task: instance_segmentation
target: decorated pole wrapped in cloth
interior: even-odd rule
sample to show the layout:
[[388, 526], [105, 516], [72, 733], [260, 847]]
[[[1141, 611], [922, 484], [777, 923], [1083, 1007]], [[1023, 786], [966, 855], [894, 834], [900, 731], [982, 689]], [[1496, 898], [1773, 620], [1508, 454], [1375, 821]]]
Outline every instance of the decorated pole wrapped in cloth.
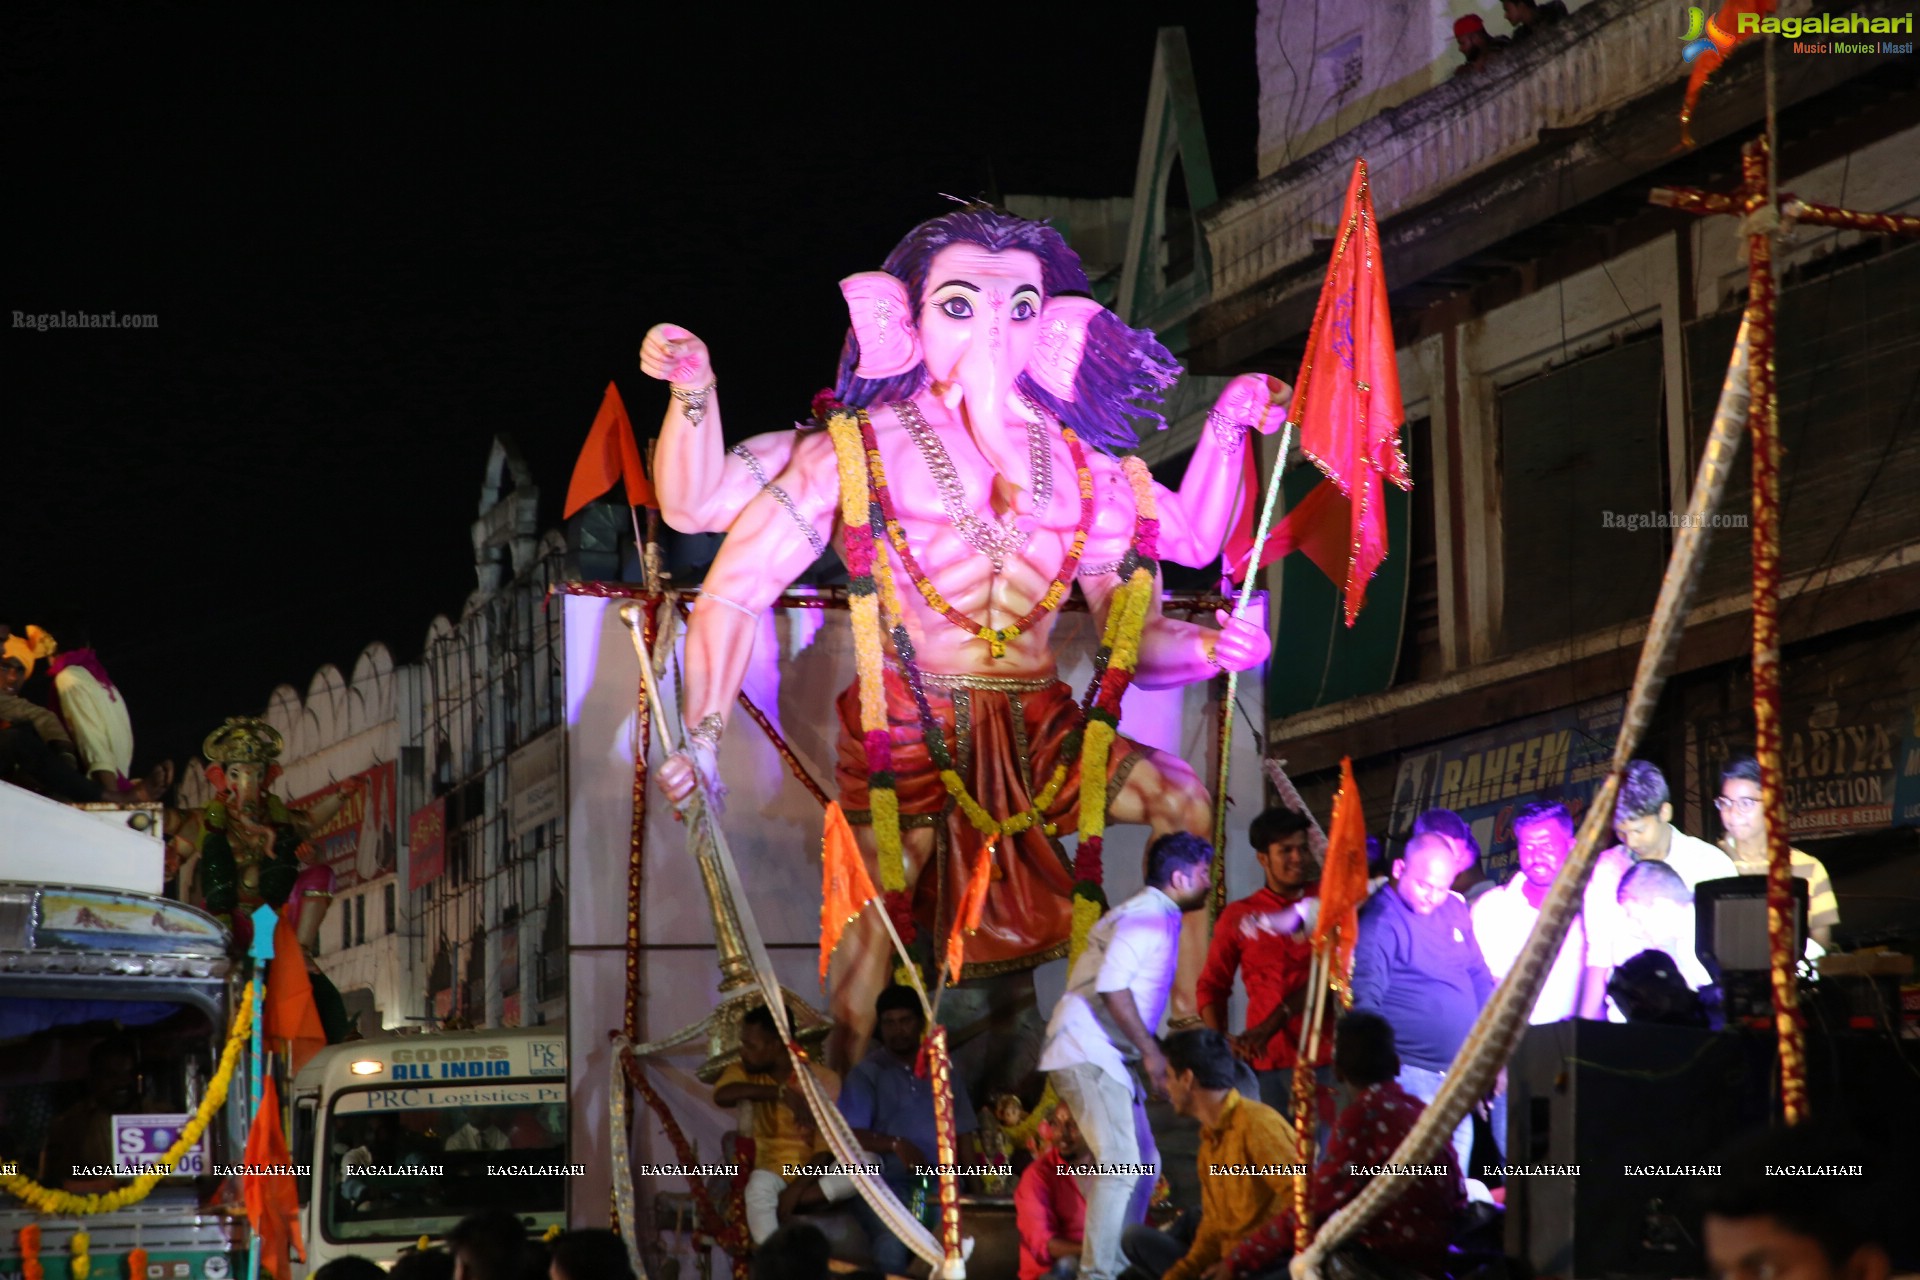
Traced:
[[[1749, 302], [1742, 319], [1727, 385], [1751, 378], [1751, 392], [1740, 405], [1754, 442], [1752, 506], [1752, 671], [1756, 756], [1761, 775], [1761, 811], [1767, 834], [1769, 948], [1783, 1115], [1791, 1125], [1807, 1116], [1804, 1016], [1798, 1006], [1790, 839], [1786, 820], [1781, 758], [1779, 596], [1780, 570], [1779, 479], [1782, 457], [1778, 420], [1775, 344], [1777, 293], [1772, 240], [1788, 222], [1920, 238], [1920, 218], [1840, 209], [1773, 192], [1767, 140], [1763, 136], [1743, 148], [1741, 185], [1729, 195], [1686, 188], [1658, 188], [1649, 197], [1656, 204], [1701, 214], [1736, 214], [1742, 216], [1749, 257]], [[1732, 412], [1724, 390], [1715, 432], [1723, 415]]]

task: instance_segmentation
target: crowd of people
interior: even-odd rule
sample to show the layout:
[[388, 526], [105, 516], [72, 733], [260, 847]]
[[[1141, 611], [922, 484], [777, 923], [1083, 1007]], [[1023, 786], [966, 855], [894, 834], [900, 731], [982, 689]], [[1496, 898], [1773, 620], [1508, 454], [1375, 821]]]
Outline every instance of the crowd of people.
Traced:
[[132, 777], [134, 737], [126, 700], [88, 640], [84, 624], [76, 620], [62, 623], [54, 630], [31, 624], [18, 633], [0, 623], [0, 780], [70, 803], [158, 803], [172, 782], [172, 765], [166, 761], [143, 777]]
[[1486, 70], [1492, 61], [1505, 51], [1523, 42], [1566, 17], [1568, 13], [1564, 0], [1545, 0], [1544, 4], [1529, 0], [1502, 0], [1503, 14], [1512, 31], [1507, 35], [1495, 35], [1489, 32], [1483, 18], [1477, 14], [1468, 14], [1456, 20], [1453, 29], [1457, 47], [1465, 60], [1455, 71], [1456, 76], [1477, 74]]
[[492, 1210], [467, 1217], [448, 1233], [442, 1245], [412, 1249], [401, 1256], [389, 1269], [361, 1256], [338, 1257], [313, 1271], [313, 1280], [635, 1280], [625, 1244], [615, 1232], [599, 1229], [565, 1231], [546, 1238], [531, 1237], [522, 1219], [510, 1211]]
[[[1563, 803], [1525, 804], [1511, 819], [1517, 871], [1504, 885], [1484, 877], [1472, 827], [1448, 810], [1424, 812], [1360, 910], [1351, 1003], [1312, 1062], [1318, 1086], [1313, 1168], [1301, 1163], [1290, 1118], [1292, 1079], [1311, 1002], [1309, 971], [1320, 869], [1309, 848], [1309, 818], [1286, 808], [1261, 813], [1249, 829], [1263, 883], [1220, 914], [1196, 989], [1203, 1027], [1157, 1037], [1174, 978], [1182, 916], [1207, 900], [1213, 851], [1204, 839], [1179, 833], [1158, 837], [1147, 852], [1146, 885], [1096, 923], [1048, 1023], [1040, 1063], [1060, 1104], [1014, 1191], [1023, 1280], [1207, 1280], [1280, 1274], [1294, 1246], [1294, 1180], [1305, 1177], [1316, 1222], [1348, 1202], [1368, 1180], [1354, 1171], [1384, 1163], [1439, 1091], [1481, 1010], [1516, 961], [1575, 845], [1575, 817]], [[1612, 816], [1618, 844], [1602, 853], [1529, 1017], [1538, 1024], [1578, 1017], [1706, 1022], [1699, 996], [1711, 978], [1694, 951], [1694, 888], [1703, 881], [1764, 870], [1757, 765], [1746, 757], [1724, 767], [1717, 804], [1727, 832], [1722, 846], [1677, 830], [1666, 779], [1650, 761], [1632, 762]], [[756, 1244], [789, 1239], [807, 1206], [844, 1201], [868, 1232], [876, 1269], [904, 1273], [908, 1252], [840, 1175], [791, 1073], [797, 1069], [762, 1008], [743, 1031], [741, 1060], [716, 1086], [718, 1105], [752, 1104], [753, 1172], [747, 1186], [747, 1221]], [[878, 1045], [844, 1082], [807, 1062], [904, 1203], [918, 1168], [934, 1162], [932, 1090], [913, 1062], [926, 1025], [916, 993], [895, 986], [879, 996]], [[1359, 1240], [1376, 1253], [1421, 1270], [1437, 1268], [1472, 1201], [1498, 1203], [1501, 1194], [1473, 1175], [1474, 1116], [1467, 1117], [1440, 1159]], [[1147, 1105], [1158, 1098], [1199, 1127], [1198, 1204], [1174, 1221], [1148, 1219], [1160, 1162]], [[1838, 915], [1825, 867], [1796, 849], [1792, 869], [1809, 882], [1813, 931], [1828, 939]], [[1505, 1076], [1477, 1112], [1497, 1151], [1506, 1144]], [[976, 1154], [974, 1112], [963, 1090], [955, 1098], [964, 1159]], [[1247, 992], [1245, 1026], [1227, 1025], [1236, 977]], [[1649, 1002], [1662, 985], [1682, 1000]]]

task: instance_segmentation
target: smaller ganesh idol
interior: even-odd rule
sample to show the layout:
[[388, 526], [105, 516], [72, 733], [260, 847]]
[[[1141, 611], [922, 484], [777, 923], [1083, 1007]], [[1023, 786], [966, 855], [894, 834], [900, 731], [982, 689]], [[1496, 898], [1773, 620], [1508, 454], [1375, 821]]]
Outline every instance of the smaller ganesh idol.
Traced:
[[[325, 865], [302, 865], [309, 833], [327, 823], [347, 796], [339, 791], [306, 810], [291, 809], [269, 789], [282, 772], [277, 760], [285, 744], [279, 732], [258, 717], [232, 717], [205, 739], [206, 774], [215, 795], [195, 824], [198, 832], [179, 834], [190, 847], [197, 845], [199, 894], [204, 908], [232, 930], [237, 947], [245, 947], [251, 940], [251, 913], [264, 903], [289, 916], [304, 949], [310, 951], [317, 941], [320, 920], [332, 895], [333, 874]], [[182, 866], [182, 897], [187, 896], [191, 867]]]

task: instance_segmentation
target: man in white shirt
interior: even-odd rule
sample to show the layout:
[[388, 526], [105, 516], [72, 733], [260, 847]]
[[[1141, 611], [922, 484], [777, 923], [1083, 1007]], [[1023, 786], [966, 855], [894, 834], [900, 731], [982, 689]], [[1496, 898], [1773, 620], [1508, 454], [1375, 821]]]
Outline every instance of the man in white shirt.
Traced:
[[[1165, 1012], [1177, 962], [1182, 915], [1204, 903], [1210, 888], [1211, 845], [1199, 836], [1177, 831], [1155, 838], [1146, 852], [1146, 887], [1113, 908], [1093, 927], [1084, 951], [1073, 964], [1066, 989], [1050, 1019], [1039, 1065], [1071, 1112], [1091, 1153], [1092, 1175], [1076, 1177], [1087, 1203], [1080, 1280], [1114, 1280], [1127, 1264], [1120, 1245], [1123, 1227], [1143, 1211], [1158, 1169], [1158, 1153], [1144, 1114], [1145, 1093], [1131, 1067], [1143, 1068], [1156, 1096], [1166, 1095], [1168, 1064], [1154, 1036]], [[1143, 1175], [1130, 1172], [1133, 1167], [1153, 1170]]]
[[[1519, 874], [1475, 900], [1471, 908], [1474, 934], [1495, 981], [1503, 980], [1514, 965], [1538, 919], [1543, 902], [1571, 852], [1575, 832], [1571, 816], [1562, 803], [1534, 803], [1523, 808], [1513, 821]], [[1575, 1016], [1586, 955], [1586, 940], [1582, 919], [1574, 917], [1530, 1015], [1531, 1024], [1555, 1023]]]
[[1690, 891], [1703, 881], [1738, 875], [1731, 858], [1713, 845], [1680, 832], [1672, 825], [1672, 806], [1665, 777], [1653, 763], [1637, 759], [1629, 765], [1614, 811], [1615, 831], [1622, 843], [1599, 854], [1585, 892], [1583, 912], [1588, 942], [1587, 973], [1581, 996], [1580, 1017], [1603, 1018], [1606, 985], [1611, 969], [1645, 947], [1633, 946], [1631, 932], [1619, 905], [1619, 888], [1625, 872], [1637, 862], [1663, 862], [1675, 872]]

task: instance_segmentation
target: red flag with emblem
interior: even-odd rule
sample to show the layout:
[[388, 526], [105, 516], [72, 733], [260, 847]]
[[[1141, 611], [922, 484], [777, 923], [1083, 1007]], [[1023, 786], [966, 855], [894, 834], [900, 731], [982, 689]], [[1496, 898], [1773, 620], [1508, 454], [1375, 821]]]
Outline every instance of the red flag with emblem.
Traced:
[[1349, 504], [1348, 555], [1342, 583], [1347, 625], [1352, 626], [1363, 604], [1367, 584], [1388, 552], [1383, 482], [1411, 489], [1410, 475], [1398, 442], [1404, 418], [1378, 233], [1364, 160], [1356, 160], [1336, 232], [1332, 259], [1314, 319], [1293, 399], [1293, 416], [1299, 427], [1302, 452], [1324, 473]]

